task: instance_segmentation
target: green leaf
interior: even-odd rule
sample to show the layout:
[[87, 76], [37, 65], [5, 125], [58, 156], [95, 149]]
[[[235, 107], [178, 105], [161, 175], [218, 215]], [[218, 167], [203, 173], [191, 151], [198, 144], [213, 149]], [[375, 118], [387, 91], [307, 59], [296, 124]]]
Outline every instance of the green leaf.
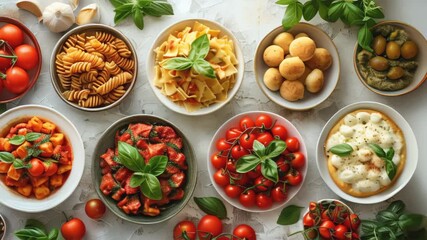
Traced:
[[185, 70], [190, 68], [193, 66], [193, 62], [190, 59], [182, 57], [176, 57], [174, 58], [168, 59], [162, 63], [162, 67], [169, 70]]
[[397, 214], [398, 215], [399, 215], [404, 212], [405, 207], [405, 203], [401, 200], [397, 200], [390, 203], [390, 204], [387, 208], [387, 210], [391, 211]]
[[30, 141], [34, 141], [40, 138], [42, 135], [41, 133], [31, 132], [32, 133], [27, 133], [25, 136], [25, 138], [26, 140], [32, 142]]
[[290, 205], [282, 210], [277, 221], [277, 224], [282, 225], [290, 225], [294, 224], [299, 221], [301, 210], [304, 208], [294, 205]]
[[23, 161], [19, 159], [15, 159], [13, 163], [14, 168], [16, 169], [20, 169], [29, 167], [29, 165], [24, 164], [24, 162]]
[[144, 173], [145, 179], [142, 183], [142, 184], [140, 188], [142, 193], [147, 197], [153, 200], [158, 200], [162, 199], [162, 193], [160, 183], [157, 177], [151, 174], [146, 173], [145, 175]]
[[366, 10], [366, 15], [373, 18], [383, 18], [385, 17], [383, 12], [382, 12], [381, 8], [377, 7], [369, 9]]
[[144, 172], [145, 165], [145, 161], [136, 148], [132, 146], [127, 143], [119, 141], [118, 146], [119, 158], [123, 165], [129, 169], [136, 172], [138, 171], [140, 172]]
[[221, 219], [226, 219], [227, 217], [227, 211], [225, 206], [223, 202], [219, 199], [215, 197], [205, 197], [199, 198], [195, 197], [193, 198], [195, 202], [200, 209], [207, 214], [213, 215], [216, 216]]
[[114, 19], [114, 23], [117, 24], [124, 20], [125, 19], [132, 14], [132, 12], [134, 5], [133, 3], [127, 3], [122, 5], [121, 5], [115, 8], [117, 9], [114, 10], [115, 14]]
[[209, 53], [210, 47], [210, 43], [207, 34], [203, 34], [192, 42], [188, 58], [193, 61], [197, 60], [198, 59], [204, 59], [207, 55]]
[[260, 142], [258, 140], [254, 140], [253, 144], [253, 148], [254, 152], [258, 155], [257, 156], [261, 157], [265, 155], [266, 153], [266, 149], [264, 145]]
[[359, 29], [358, 34], [358, 43], [360, 46], [361, 47], [366, 50], [372, 52], [373, 50], [370, 45], [373, 39], [373, 35], [369, 28], [367, 23], [365, 23], [365, 25]]
[[29, 227], [38, 228], [41, 230], [46, 233], [46, 229], [44, 224], [38, 220], [34, 219], [29, 219], [26, 221], [25, 228], [31, 228]]
[[278, 182], [278, 171], [276, 162], [270, 159], [267, 159], [261, 163], [261, 172], [264, 177], [276, 183]]
[[386, 158], [390, 160], [392, 160], [394, 156], [395, 152], [393, 148], [389, 148], [387, 152], [386, 153]]
[[275, 4], [282, 5], [288, 5], [294, 3], [298, 2], [296, 1], [298, 0], [279, 0], [275, 2], [277, 3]]
[[347, 15], [346, 17], [350, 25], [356, 25], [357, 21], [362, 21], [362, 20], [364, 17], [364, 12], [358, 7], [351, 2], [344, 2], [345, 6]]
[[13, 145], [19, 145], [23, 144], [25, 140], [25, 136], [21, 135], [15, 135], [15, 136], [10, 139], [9, 138], [9, 143]]
[[278, 156], [283, 153], [286, 149], [287, 147], [286, 143], [282, 140], [277, 140], [277, 139], [270, 142], [266, 149], [266, 154], [268, 158], [274, 158]]
[[25, 228], [15, 231], [14, 234], [17, 238], [24, 240], [33, 240], [31, 239], [40, 240], [48, 240], [48, 236], [46, 234], [42, 229], [35, 227], [25, 227]]
[[121, 6], [130, 2], [129, 0], [110, 0], [110, 1], [115, 8], [117, 8]]
[[210, 63], [202, 59], [197, 59], [193, 64], [193, 68], [196, 72], [209, 78], [216, 78], [216, 75], [214, 70], [210, 64]]
[[416, 230], [418, 230], [422, 225], [423, 221], [425, 217], [423, 215], [419, 214], [402, 214], [399, 218], [398, 223], [401, 229], [405, 231]]
[[427, 230], [425, 228], [421, 228], [423, 229], [420, 229], [416, 231], [411, 231], [407, 233], [407, 238], [413, 240], [423, 240], [427, 239]]
[[337, 21], [341, 16], [343, 13], [344, 6], [344, 2], [340, 1], [332, 4], [328, 11], [328, 18], [333, 22]]
[[0, 152], [0, 161], [8, 163], [13, 163], [15, 159], [14, 155], [12, 153], [6, 152]]
[[151, 3], [143, 7], [143, 12], [147, 15], [158, 17], [162, 16], [163, 15], [174, 15], [174, 12], [172, 6], [166, 1], [156, 0], [152, 0]]
[[370, 143], [368, 145], [374, 152], [377, 156], [382, 158], [386, 157], [386, 153], [385, 152], [378, 144]]
[[390, 223], [398, 220], [398, 215], [395, 213], [391, 211], [387, 210], [382, 210], [377, 213], [376, 218], [378, 221], [387, 224], [385, 223]]
[[285, 30], [289, 30], [291, 28], [301, 20], [303, 10], [303, 6], [302, 3], [298, 2], [293, 2], [295, 3], [291, 3], [287, 6], [284, 17], [282, 19], [282, 25]]
[[57, 228], [53, 228], [49, 233], [48, 236], [48, 240], [55, 240], [57, 239], [59, 234], [59, 230]]
[[159, 155], [160, 156], [155, 156], [150, 159], [148, 164], [151, 168], [149, 173], [155, 175], [153, 176], [158, 176], [162, 174], [165, 170], [168, 162], [168, 158], [166, 156], [162, 155], [161, 156]]
[[319, 9], [314, 6], [312, 1], [307, 1], [303, 6], [303, 16], [306, 21], [309, 21], [314, 18], [317, 13], [318, 10]]
[[144, 173], [137, 172], [133, 174], [130, 180], [130, 184], [129, 185], [134, 188], [139, 186], [141, 185], [144, 180], [145, 182], [145, 173]]
[[337, 155], [342, 157], [350, 155], [353, 150], [352, 146], [346, 143], [342, 143], [344, 144], [339, 144], [334, 146], [329, 149], [329, 151]]
[[236, 171], [239, 173], [245, 173], [250, 171], [256, 168], [256, 167], [261, 161], [259, 158], [253, 155], [246, 155], [237, 160], [236, 165]]
[[386, 172], [390, 180], [393, 180], [397, 172], [397, 168], [393, 161], [385, 159], [385, 166]]
[[328, 14], [329, 9], [329, 5], [324, 1], [320, 0], [318, 1], [319, 5], [319, 14], [322, 19], [326, 21], [330, 21]]
[[390, 227], [386, 226], [380, 226], [377, 230], [377, 231], [379, 235], [379, 239], [397, 240], [395, 239], [397, 239], [395, 235], [393, 230]]
[[361, 228], [363, 232], [367, 234], [367, 233], [371, 233], [372, 232], [378, 227], [379, 227], [379, 224], [377, 222], [369, 220], [362, 220]]
[[144, 22], [143, 18], [144, 16], [142, 12], [139, 8], [134, 8], [133, 13], [133, 20], [135, 24], [138, 28], [142, 30], [144, 27]]

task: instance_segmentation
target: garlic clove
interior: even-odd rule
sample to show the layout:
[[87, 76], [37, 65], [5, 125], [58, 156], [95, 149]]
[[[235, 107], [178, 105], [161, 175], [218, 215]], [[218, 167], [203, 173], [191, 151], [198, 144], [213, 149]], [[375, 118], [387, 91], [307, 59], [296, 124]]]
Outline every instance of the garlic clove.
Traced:
[[16, 3], [16, 6], [20, 9], [28, 11], [37, 17], [39, 22], [42, 20], [43, 16], [41, 9], [40, 4], [37, 0], [21, 0]]
[[92, 3], [94, 4], [90, 4], [80, 10], [76, 18], [76, 24], [78, 25], [82, 25], [90, 23], [99, 23], [100, 19], [100, 16], [99, 9], [96, 3]]
[[72, 8], [73, 11], [76, 10], [79, 4], [80, 0], [68, 0], [68, 2]]

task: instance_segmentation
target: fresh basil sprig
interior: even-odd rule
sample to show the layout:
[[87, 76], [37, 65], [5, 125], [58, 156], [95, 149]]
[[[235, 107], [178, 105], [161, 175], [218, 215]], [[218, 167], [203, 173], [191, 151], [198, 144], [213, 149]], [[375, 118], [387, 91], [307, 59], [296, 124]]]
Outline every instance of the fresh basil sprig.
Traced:
[[256, 168], [258, 164], [261, 164], [261, 172], [264, 177], [274, 182], [278, 182], [278, 174], [277, 165], [273, 158], [277, 157], [286, 150], [286, 142], [277, 139], [270, 142], [268, 146], [266, 147], [261, 143], [259, 141], [255, 140], [253, 144], [253, 154], [246, 155], [238, 159], [236, 163], [236, 171], [239, 173], [245, 173], [250, 171]]
[[290, 205], [290, 206], [285, 207], [281, 212], [277, 221], [277, 224], [282, 225], [291, 225], [297, 223], [300, 218], [300, 214], [303, 208], [303, 207], [298, 206], [294, 205]]
[[43, 224], [43, 223], [33, 219], [28, 219], [24, 228], [16, 231], [14, 233], [17, 238], [23, 240], [30, 240], [34, 239], [41, 240], [57, 240], [59, 235], [59, 231], [57, 228], [53, 228], [52, 230], [48, 232]]
[[163, 15], [174, 15], [173, 9], [171, 5], [165, 0], [109, 0], [115, 8], [114, 12], [115, 12], [114, 20], [115, 24], [118, 24], [125, 19], [132, 15], [133, 20], [135, 24], [141, 31], [144, 27], [144, 22], [143, 17], [147, 15], [149, 16], [160, 17]]
[[15, 157], [12, 153], [8, 152], [0, 152], [0, 160], [1, 162], [10, 163], [14, 166], [15, 169], [30, 168], [31, 166], [30, 164], [26, 164], [20, 159]]
[[393, 161], [394, 160], [392, 160], [395, 153], [394, 149], [393, 148], [389, 148], [387, 151], [387, 152], [378, 145], [377, 144], [369, 143], [368, 145], [374, 152], [377, 156], [384, 160], [386, 172], [391, 181], [392, 180], [393, 180], [397, 172], [397, 167]]
[[193, 198], [195, 202], [200, 209], [207, 214], [214, 215], [221, 219], [226, 219], [227, 217], [227, 211], [225, 206], [223, 202], [219, 199], [215, 197], [205, 197], [197, 198], [199, 197], [195, 197]]
[[16, 135], [9, 139], [9, 143], [13, 145], [20, 145], [24, 143], [26, 141], [34, 141], [40, 138], [42, 134], [41, 133], [37, 133], [31, 132], [32, 133], [28, 133], [24, 136], [25, 135]]
[[191, 68], [198, 73], [207, 77], [212, 78], [216, 78], [215, 72], [209, 62], [204, 59], [207, 55], [210, 49], [209, 40], [207, 34], [203, 34], [192, 42], [188, 58], [182, 57], [177, 57], [168, 59], [161, 63], [162, 67], [169, 70], [185, 70]]
[[164, 155], [152, 157], [146, 165], [144, 158], [141, 156], [136, 148], [124, 142], [118, 141], [118, 147], [119, 159], [122, 164], [126, 167], [134, 172], [131, 178], [130, 183], [130, 187], [140, 187], [142, 193], [148, 198], [155, 200], [160, 200], [162, 197], [162, 193], [160, 183], [157, 177], [162, 174], [165, 170], [168, 162], [168, 158]]
[[353, 150], [352, 146], [346, 143], [341, 143], [343, 144], [338, 144], [330, 148], [329, 151], [339, 156], [344, 157], [350, 155]]

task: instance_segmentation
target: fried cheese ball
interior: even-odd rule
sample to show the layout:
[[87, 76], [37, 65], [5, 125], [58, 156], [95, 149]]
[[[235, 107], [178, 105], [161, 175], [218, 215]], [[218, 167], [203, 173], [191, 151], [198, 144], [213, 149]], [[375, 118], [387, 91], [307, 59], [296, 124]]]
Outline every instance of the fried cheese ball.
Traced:
[[293, 81], [285, 80], [282, 84], [280, 88], [280, 94], [285, 100], [292, 101], [296, 101], [304, 98], [304, 85], [299, 81]]
[[312, 58], [305, 62], [306, 65], [313, 69], [317, 68], [323, 71], [327, 70], [331, 65], [332, 63], [332, 57], [330, 53], [327, 49], [323, 48], [316, 48], [314, 54]]
[[306, 33], [302, 32], [303, 33], [298, 33], [295, 37], [295, 39], [302, 37], [309, 37]]
[[316, 44], [315, 43], [311, 38], [307, 37], [300, 37], [291, 42], [291, 43], [289, 47], [290, 54], [293, 56], [298, 56], [302, 61], [306, 61], [312, 58], [314, 54], [316, 48]]
[[299, 81], [303, 83], [304, 84], [307, 77], [312, 71], [312, 69], [306, 65], [305, 68], [305, 70], [302, 76], [297, 79]]
[[280, 73], [285, 79], [290, 80], [296, 80], [301, 77], [304, 73], [305, 69], [305, 65], [303, 61], [298, 57], [291, 57], [283, 60], [280, 64], [279, 69]]
[[284, 58], [284, 54], [285, 55], [283, 50], [280, 46], [276, 45], [271, 45], [265, 49], [263, 56], [264, 62], [270, 67], [277, 67], [281, 63]]
[[277, 68], [270, 68], [265, 72], [264, 76], [263, 81], [267, 88], [271, 90], [272, 91], [278, 91], [283, 81], [283, 78]]
[[291, 33], [285, 32], [283, 32], [278, 35], [277, 35], [273, 41], [273, 44], [280, 46], [284, 51], [285, 54], [288, 54], [289, 52], [289, 47], [291, 43], [294, 39], [294, 37]]
[[306, 78], [304, 83], [307, 89], [310, 93], [316, 93], [320, 91], [323, 87], [324, 83], [324, 76], [322, 71], [318, 69], [314, 69]]

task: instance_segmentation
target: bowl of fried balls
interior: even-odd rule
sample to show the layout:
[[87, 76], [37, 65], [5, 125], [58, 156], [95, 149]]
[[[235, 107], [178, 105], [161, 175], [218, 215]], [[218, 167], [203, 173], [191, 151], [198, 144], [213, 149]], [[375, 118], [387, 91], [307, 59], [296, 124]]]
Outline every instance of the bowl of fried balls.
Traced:
[[339, 56], [336, 47], [330, 37], [324, 32], [316, 26], [306, 23], [299, 23], [287, 31], [284, 30], [282, 26], [276, 28], [266, 35], [260, 42], [257, 48], [254, 63], [255, 74], [257, 83], [266, 96], [271, 100], [277, 104], [288, 109], [295, 110], [308, 110], [315, 107], [327, 99], [335, 88], [339, 78], [340, 71]]

